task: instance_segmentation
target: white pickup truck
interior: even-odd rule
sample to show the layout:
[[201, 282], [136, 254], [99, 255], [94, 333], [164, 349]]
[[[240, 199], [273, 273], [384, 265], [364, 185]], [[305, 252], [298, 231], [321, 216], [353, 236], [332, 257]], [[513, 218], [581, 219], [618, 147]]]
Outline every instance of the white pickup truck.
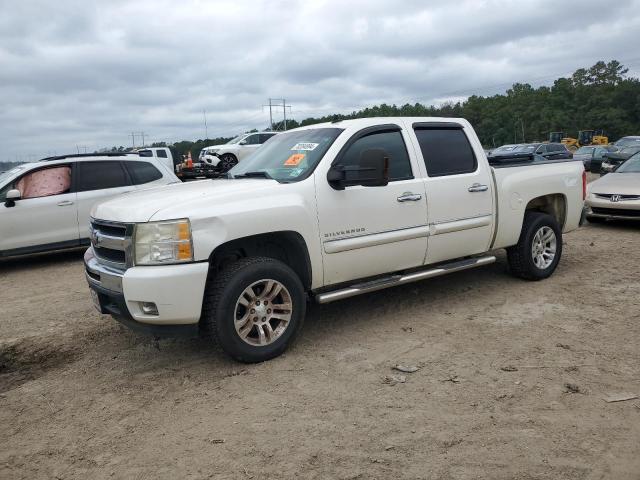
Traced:
[[506, 248], [511, 272], [522, 279], [539, 280], [552, 275], [562, 254], [562, 234], [579, 227], [585, 194], [586, 179], [582, 162], [569, 160], [554, 161], [531, 155], [495, 158], [489, 162], [471, 125], [465, 119], [421, 118], [369, 118], [308, 126], [282, 133], [228, 173], [228, 178], [173, 185], [130, 194], [97, 205], [92, 212], [91, 247], [85, 254], [86, 274], [97, 308], [128, 325], [160, 334], [199, 330], [239, 361], [258, 362], [282, 354], [303, 324], [308, 299], [324, 303], [495, 262], [492, 250]]

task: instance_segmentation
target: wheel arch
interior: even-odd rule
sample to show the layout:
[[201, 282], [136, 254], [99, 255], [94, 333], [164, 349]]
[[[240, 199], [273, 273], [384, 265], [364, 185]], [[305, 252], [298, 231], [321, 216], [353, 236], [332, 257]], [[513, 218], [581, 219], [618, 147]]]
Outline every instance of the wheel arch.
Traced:
[[548, 214], [554, 217], [559, 224], [561, 232], [564, 228], [567, 216], [567, 199], [565, 195], [560, 193], [554, 193], [536, 197], [528, 201], [524, 213], [531, 211], [536, 211]]
[[305, 289], [310, 290], [312, 282], [312, 267], [308, 247], [302, 235], [294, 231], [277, 231], [233, 239], [220, 245], [214, 249], [209, 258], [210, 274], [215, 274], [237, 259], [258, 256], [273, 258], [281, 261], [290, 267], [299, 277]]

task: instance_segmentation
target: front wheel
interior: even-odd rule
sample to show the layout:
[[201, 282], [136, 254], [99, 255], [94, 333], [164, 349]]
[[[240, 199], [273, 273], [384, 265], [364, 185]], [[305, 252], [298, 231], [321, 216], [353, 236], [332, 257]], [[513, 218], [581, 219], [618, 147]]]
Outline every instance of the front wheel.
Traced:
[[220, 157], [220, 161], [218, 166], [221, 173], [225, 173], [238, 164], [238, 159], [232, 154], [224, 154]]
[[248, 363], [266, 361], [279, 355], [286, 350], [303, 324], [306, 312], [306, 300], [303, 286], [295, 272], [285, 264], [277, 260], [264, 257], [255, 257], [238, 260], [211, 278], [208, 283], [203, 306], [201, 326], [207, 336], [214, 339], [226, 353], [237, 360]]
[[539, 212], [526, 212], [521, 233], [518, 244], [507, 249], [507, 256], [511, 272], [516, 276], [529, 280], [539, 280], [547, 278], [555, 271], [562, 254], [562, 233], [556, 219], [550, 215]]

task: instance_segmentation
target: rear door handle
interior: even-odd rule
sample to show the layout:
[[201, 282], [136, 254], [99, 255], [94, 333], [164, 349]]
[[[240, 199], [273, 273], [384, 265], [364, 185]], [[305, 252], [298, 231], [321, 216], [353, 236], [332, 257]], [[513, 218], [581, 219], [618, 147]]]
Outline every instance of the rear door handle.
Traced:
[[59, 206], [68, 206], [73, 205], [74, 202], [72, 201], [63, 201], [56, 204]]
[[483, 192], [488, 190], [488, 186], [487, 185], [483, 185], [478, 183], [474, 183], [473, 185], [468, 188], [468, 191], [473, 193], [474, 192]]
[[418, 201], [422, 199], [422, 195], [421, 194], [417, 194], [410, 192], [406, 192], [401, 195], [401, 196], [397, 197], [397, 201], [402, 203], [411, 201], [413, 202]]

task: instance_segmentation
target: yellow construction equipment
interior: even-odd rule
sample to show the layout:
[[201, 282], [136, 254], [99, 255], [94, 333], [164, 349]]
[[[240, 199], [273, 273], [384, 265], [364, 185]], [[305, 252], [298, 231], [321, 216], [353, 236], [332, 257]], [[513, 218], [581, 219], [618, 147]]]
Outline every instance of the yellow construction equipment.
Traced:
[[578, 140], [579, 146], [592, 145], [605, 145], [609, 144], [608, 136], [605, 136], [603, 130], [583, 130], [578, 132]]
[[578, 132], [578, 138], [570, 137], [565, 136], [565, 132], [551, 132], [549, 136], [549, 143], [562, 143], [566, 145], [569, 150], [576, 150], [582, 146], [595, 145], [605, 145], [609, 144], [609, 140], [607, 136], [605, 136], [603, 130], [582, 130]]

